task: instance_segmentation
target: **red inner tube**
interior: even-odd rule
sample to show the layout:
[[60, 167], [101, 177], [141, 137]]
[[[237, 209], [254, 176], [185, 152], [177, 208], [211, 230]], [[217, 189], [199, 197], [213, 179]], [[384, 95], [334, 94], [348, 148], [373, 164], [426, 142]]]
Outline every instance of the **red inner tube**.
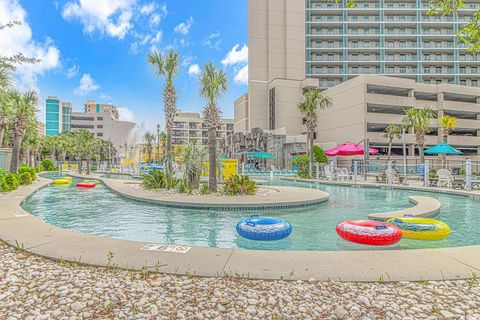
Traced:
[[82, 182], [84, 183], [80, 183], [76, 184], [77, 187], [86, 188], [92, 188], [96, 187], [96, 184], [95, 183], [87, 182]]
[[342, 238], [348, 241], [360, 244], [378, 246], [385, 246], [394, 244], [401, 240], [402, 236], [402, 231], [397, 227], [389, 223], [366, 220], [353, 221], [347, 220], [337, 225], [336, 230], [337, 234]]

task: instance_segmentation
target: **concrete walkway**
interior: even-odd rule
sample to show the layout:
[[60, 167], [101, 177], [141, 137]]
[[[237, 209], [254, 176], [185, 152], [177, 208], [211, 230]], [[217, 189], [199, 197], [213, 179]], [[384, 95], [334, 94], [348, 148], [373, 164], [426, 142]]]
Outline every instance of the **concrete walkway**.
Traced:
[[0, 213], [0, 239], [13, 246], [17, 246], [35, 254], [55, 259], [61, 259], [102, 266], [114, 264], [121, 268], [139, 268], [146, 267], [153, 271], [159, 268], [164, 273], [185, 274], [204, 276], [232, 276], [265, 279], [307, 280], [312, 278], [320, 280], [367, 281], [436, 280], [472, 278], [472, 272], [478, 274], [480, 270], [480, 246], [440, 249], [365, 251], [308, 251], [302, 252], [260, 251], [198, 247], [160, 245], [98, 237], [94, 235], [68, 231], [48, 224], [22, 210], [20, 206], [21, 201], [36, 189], [49, 183], [47, 179], [40, 178], [35, 184], [20, 189], [0, 198], [2, 205]]

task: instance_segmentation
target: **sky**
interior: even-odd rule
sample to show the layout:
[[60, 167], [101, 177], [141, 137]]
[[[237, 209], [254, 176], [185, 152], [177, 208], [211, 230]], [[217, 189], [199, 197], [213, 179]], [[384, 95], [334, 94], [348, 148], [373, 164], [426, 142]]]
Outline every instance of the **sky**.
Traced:
[[76, 111], [83, 111], [83, 105], [87, 99], [95, 99], [101, 103], [113, 103], [119, 107], [121, 120], [133, 121], [145, 125], [146, 129], [153, 130], [158, 122], [164, 128], [163, 102], [162, 98], [163, 80], [155, 75], [154, 68], [146, 62], [146, 55], [154, 50], [164, 52], [172, 48], [180, 52], [181, 65], [175, 83], [178, 95], [177, 109], [190, 112], [201, 112], [204, 102], [198, 93], [198, 77], [207, 61], [212, 61], [227, 72], [230, 90], [218, 101], [225, 118], [233, 118], [233, 101], [247, 91], [248, 68], [247, 25], [247, 0], [63, 0], [0, 0], [0, 26], [14, 20], [23, 22], [20, 26], [0, 30], [0, 56], [10, 56], [19, 52], [42, 61], [36, 64], [19, 66], [14, 74], [16, 86], [22, 90], [36, 89], [40, 97], [38, 118], [45, 121], [45, 99], [49, 96], [56, 96], [62, 100], [72, 102]]

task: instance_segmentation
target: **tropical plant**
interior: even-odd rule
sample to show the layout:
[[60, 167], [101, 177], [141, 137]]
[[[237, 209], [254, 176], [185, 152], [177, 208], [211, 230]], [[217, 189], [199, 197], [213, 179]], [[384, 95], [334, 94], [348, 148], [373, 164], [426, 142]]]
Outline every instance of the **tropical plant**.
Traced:
[[154, 134], [148, 131], [147, 131], [144, 136], [145, 145], [147, 153], [148, 161], [148, 163], [151, 163], [152, 159], [153, 145], [154, 147], [155, 138]]
[[438, 119], [440, 130], [441, 128], [442, 136], [442, 141], [447, 144], [448, 137], [451, 132], [456, 129], [457, 123], [457, 118], [453, 116], [447, 115], [443, 116]]
[[413, 107], [409, 107], [405, 109], [405, 115], [403, 119], [403, 122], [405, 126], [412, 129], [415, 135], [417, 146], [419, 150], [421, 164], [425, 162], [424, 149], [426, 137], [425, 136], [432, 131], [432, 120], [435, 116], [435, 111], [430, 107], [426, 107], [422, 109], [417, 109]]
[[316, 145], [313, 146], [314, 162], [319, 163], [324, 163], [328, 162], [328, 159], [326, 155], [325, 157], [324, 151], [322, 148]]
[[3, 145], [4, 135], [12, 112], [10, 103], [9, 102], [9, 95], [7, 94], [7, 90], [10, 86], [11, 82], [8, 68], [0, 64], [0, 149]]
[[12, 157], [10, 171], [14, 173], [17, 173], [19, 165], [21, 145], [27, 126], [34, 118], [37, 110], [36, 107], [38, 100], [37, 95], [35, 91], [30, 91], [23, 93], [13, 90], [9, 92], [9, 98], [13, 110], [13, 140]]
[[291, 165], [297, 167], [297, 173], [300, 178], [308, 178], [310, 170], [309, 171], [310, 165], [309, 166], [310, 161], [309, 156], [305, 154], [306, 155], [298, 155], [291, 161]]
[[166, 131], [161, 131], [159, 135], [159, 140], [160, 146], [162, 150], [162, 162], [164, 157], [166, 154], [166, 149], [168, 137], [168, 133], [167, 135]]
[[40, 166], [43, 171], [55, 171], [56, 169], [56, 168], [52, 160], [50, 159], [46, 159], [41, 162]]
[[185, 179], [182, 179], [178, 182], [177, 187], [177, 191], [182, 194], [187, 192], [188, 189], [187, 182]]
[[225, 180], [224, 190], [223, 188], [224, 193], [231, 196], [244, 195], [254, 195], [257, 190], [257, 186], [256, 182], [252, 180], [247, 176], [232, 175]]
[[169, 185], [165, 174], [163, 171], [153, 170], [149, 174], [143, 177], [142, 183], [145, 189], [162, 189], [169, 188]]
[[36, 177], [36, 172], [35, 168], [31, 167], [27, 165], [21, 165], [19, 168], [19, 174], [21, 174], [26, 173], [30, 175], [32, 181], [35, 181], [37, 176]]
[[175, 117], [177, 110], [176, 106], [177, 98], [176, 90], [173, 81], [178, 72], [179, 60], [179, 53], [173, 50], [169, 50], [164, 56], [156, 50], [151, 54], [147, 55], [147, 61], [156, 68], [156, 75], [159, 76], [164, 77], [165, 81], [165, 85], [163, 93], [165, 121], [167, 135], [167, 179], [170, 183], [172, 176], [172, 162], [173, 158], [172, 151], [172, 130]]
[[298, 109], [303, 115], [305, 119], [305, 126], [307, 130], [307, 153], [309, 157], [309, 177], [312, 177], [313, 173], [313, 164], [314, 160], [313, 149], [314, 132], [316, 131], [317, 127], [317, 120], [318, 122], [317, 111], [319, 109], [325, 109], [331, 107], [333, 103], [331, 98], [323, 94], [320, 88], [308, 88], [310, 89], [305, 89], [303, 93], [304, 97], [304, 101], [298, 104]]
[[217, 129], [220, 125], [221, 116], [221, 112], [218, 106], [218, 99], [227, 91], [228, 85], [227, 76], [223, 70], [217, 70], [213, 62], [208, 62], [205, 67], [200, 77], [200, 94], [205, 100], [206, 104], [203, 111], [204, 122], [208, 130], [209, 169], [209, 188], [211, 192], [217, 192], [217, 179], [216, 175], [217, 163], [217, 152], [216, 148], [217, 140]]
[[187, 186], [192, 189], [196, 189], [199, 187], [200, 179], [204, 165], [204, 164], [208, 157], [208, 150], [202, 146], [198, 146], [193, 142], [189, 142], [184, 149], [182, 153], [182, 162], [185, 168], [185, 172], [184, 175], [186, 179]]
[[[440, 129], [441, 129], [442, 136], [442, 140], [444, 143], [448, 143], [448, 137], [452, 131], [456, 129], [457, 123], [457, 118], [453, 116], [448, 115], [444, 115], [438, 119]], [[441, 159], [442, 157], [442, 168], [444, 168], [446, 164], [446, 154], [442, 154]]]
[[202, 195], [206, 195], [209, 194], [209, 189], [208, 184], [204, 183], [202, 183], [200, 189], [200, 191]]
[[392, 144], [395, 139], [400, 139], [401, 137], [402, 129], [403, 131], [402, 126], [401, 126], [397, 124], [391, 124], [386, 127], [384, 137], [389, 140], [387, 141], [389, 142], [388, 147], [388, 161], [390, 161], [391, 155]]
[[18, 188], [20, 184], [17, 175], [7, 171], [0, 169], [0, 192], [9, 192], [14, 190]]

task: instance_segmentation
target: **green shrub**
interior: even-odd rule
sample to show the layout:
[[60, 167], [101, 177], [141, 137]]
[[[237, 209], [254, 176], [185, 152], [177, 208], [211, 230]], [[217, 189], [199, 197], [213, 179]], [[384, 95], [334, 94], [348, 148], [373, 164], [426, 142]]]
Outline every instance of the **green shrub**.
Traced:
[[14, 190], [18, 188], [20, 184], [17, 175], [4, 170], [0, 170], [0, 192], [9, 192]]
[[206, 195], [209, 194], [209, 189], [208, 184], [204, 183], [201, 186], [200, 191], [202, 195]]
[[225, 181], [225, 185], [223, 190], [225, 194], [232, 196], [241, 195], [251, 195], [255, 194], [257, 189], [257, 185], [255, 181], [251, 180], [248, 176], [243, 176], [235, 175], [230, 177]]
[[302, 178], [308, 178], [309, 172], [309, 160], [308, 155], [297, 155], [296, 158], [291, 161], [291, 165], [297, 167], [298, 172], [298, 176]]
[[46, 159], [42, 161], [40, 165], [44, 172], [45, 171], [56, 171], [56, 168], [52, 160], [48, 159]]
[[187, 181], [186, 183], [185, 179], [183, 179], [178, 183], [177, 188], [178, 192], [182, 194], [187, 192]]
[[313, 148], [314, 158], [314, 162], [323, 163], [327, 163], [328, 161], [327, 155], [326, 157], [322, 148], [316, 145], [314, 145]]
[[142, 182], [145, 189], [162, 189], [167, 188], [168, 185], [166, 176], [164, 172], [162, 171], [152, 170], [150, 174], [149, 174], [144, 177]]
[[97, 166], [91, 166], [90, 170], [93, 172], [97, 171]]
[[33, 180], [32, 177], [29, 172], [23, 172], [16, 175], [18, 176], [18, 180], [21, 186], [22, 185], [28, 185], [32, 184]]
[[21, 165], [19, 168], [19, 174], [26, 173], [27, 173], [31, 176], [31, 180], [32, 182], [36, 180], [37, 176], [36, 175], [36, 168], [31, 167], [27, 165]]

